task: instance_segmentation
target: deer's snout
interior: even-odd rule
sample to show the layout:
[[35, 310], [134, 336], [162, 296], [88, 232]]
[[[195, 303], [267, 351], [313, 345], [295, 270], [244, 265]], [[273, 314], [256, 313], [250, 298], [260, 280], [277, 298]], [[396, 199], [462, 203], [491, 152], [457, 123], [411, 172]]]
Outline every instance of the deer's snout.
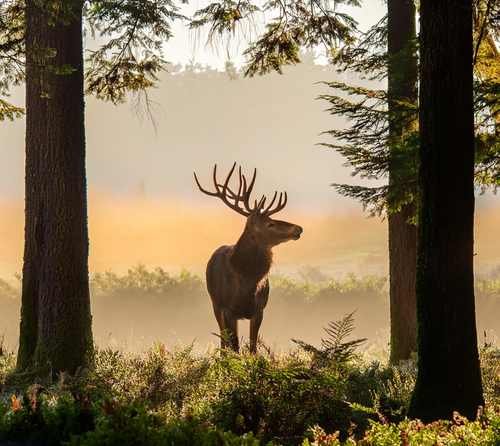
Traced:
[[297, 225], [295, 225], [293, 231], [293, 235], [295, 240], [299, 239], [301, 235], [303, 232], [303, 228]]

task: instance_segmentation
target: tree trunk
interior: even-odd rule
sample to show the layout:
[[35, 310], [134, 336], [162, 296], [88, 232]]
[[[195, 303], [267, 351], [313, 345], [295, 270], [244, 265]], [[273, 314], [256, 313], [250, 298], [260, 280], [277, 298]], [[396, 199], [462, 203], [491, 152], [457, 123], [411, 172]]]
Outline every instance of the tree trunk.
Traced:
[[418, 345], [419, 363], [417, 379], [409, 414], [427, 421], [450, 417], [455, 410], [470, 418], [475, 416], [477, 408], [483, 401], [475, 319], [473, 260], [474, 188], [474, 140], [472, 88], [472, 0], [422, 0], [420, 4], [421, 67], [420, 114], [420, 171], [419, 175], [421, 202], [419, 229], [417, 277]]
[[[390, 291], [390, 311], [391, 329], [390, 360], [392, 364], [410, 358], [412, 353], [416, 351], [416, 293], [415, 289], [417, 244], [416, 226], [408, 221], [414, 216], [414, 205], [406, 204], [400, 211], [389, 213], [388, 220]], [[406, 135], [416, 129], [416, 115], [408, 111], [408, 106], [400, 102], [417, 105], [417, 86], [418, 78], [417, 57], [415, 49], [416, 28], [414, 0], [388, 0], [388, 95], [389, 117], [389, 144], [392, 151], [400, 150]], [[389, 171], [389, 184], [393, 187], [403, 187], [396, 167], [391, 163]]]
[[417, 233], [417, 227], [408, 221], [414, 216], [414, 206], [406, 205], [401, 211], [389, 215], [388, 219], [389, 233], [389, 257], [390, 279], [390, 360], [391, 364], [396, 364], [400, 361], [409, 359], [417, 349], [416, 285]]
[[82, 24], [82, 1], [78, 0], [62, 2], [59, 11], [63, 11], [64, 17], [54, 17], [56, 7], [49, 12], [38, 0], [29, 0], [26, 4], [26, 53], [27, 57], [26, 80], [26, 203], [25, 244], [19, 353], [17, 367], [18, 371], [49, 368], [53, 374], [61, 371], [74, 372], [86, 363], [92, 344], [88, 273], [88, 245], [85, 155]]

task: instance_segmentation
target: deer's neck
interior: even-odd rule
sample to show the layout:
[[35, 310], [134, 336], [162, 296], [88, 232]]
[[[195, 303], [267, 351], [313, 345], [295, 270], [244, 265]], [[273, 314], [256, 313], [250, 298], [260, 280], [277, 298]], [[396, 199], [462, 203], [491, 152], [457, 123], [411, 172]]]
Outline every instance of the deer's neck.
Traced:
[[231, 262], [236, 271], [244, 276], [257, 282], [267, 275], [270, 269], [272, 262], [272, 253], [270, 248], [262, 245], [250, 234], [245, 230], [234, 247], [231, 258]]

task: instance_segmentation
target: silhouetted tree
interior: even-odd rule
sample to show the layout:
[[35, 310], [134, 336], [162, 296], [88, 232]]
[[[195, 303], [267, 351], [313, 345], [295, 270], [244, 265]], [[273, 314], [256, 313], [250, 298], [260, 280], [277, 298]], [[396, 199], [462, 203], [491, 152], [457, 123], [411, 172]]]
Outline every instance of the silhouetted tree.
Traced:
[[483, 401], [475, 319], [473, 261], [474, 200], [474, 140], [472, 0], [450, 1], [422, 0], [420, 6], [420, 151], [419, 185], [421, 200], [419, 215], [419, 237], [417, 273], [418, 339], [419, 362], [417, 380], [409, 413], [426, 421], [449, 418], [455, 410], [470, 418], [474, 418], [478, 407]]
[[372, 189], [358, 186], [335, 185], [341, 194], [357, 198], [372, 206], [371, 213], [380, 213], [387, 209], [389, 252], [391, 332], [391, 363], [407, 359], [416, 351], [416, 304], [415, 283], [416, 261], [416, 229], [414, 218], [416, 187], [415, 175], [416, 171], [415, 140], [418, 131], [417, 96], [418, 79], [416, 45], [416, 13], [413, 0], [388, 0], [388, 15], [372, 28], [356, 46], [345, 49], [334, 56], [333, 61], [340, 69], [355, 71], [373, 81], [387, 80], [387, 89], [376, 90], [368, 87], [358, 87], [338, 82], [326, 83], [340, 93], [347, 93], [348, 99], [338, 94], [320, 96], [330, 103], [330, 114], [346, 117], [352, 123], [344, 128], [327, 132], [336, 139], [336, 143], [324, 145], [335, 149], [345, 156], [354, 168], [354, 174], [369, 177], [388, 176], [388, 185]]
[[[388, 29], [387, 33], [388, 69], [388, 111], [389, 123], [388, 142], [390, 150], [397, 152], [405, 147], [405, 139], [417, 130], [416, 117], [414, 111], [417, 107], [417, 85], [418, 79], [417, 58], [415, 45], [416, 33], [416, 14], [414, 0], [388, 0]], [[416, 294], [415, 290], [417, 234], [415, 225], [412, 221], [414, 214], [414, 202], [400, 204], [395, 211], [388, 213], [388, 221], [390, 300], [390, 322], [391, 326], [390, 359], [393, 363], [410, 358], [412, 353], [416, 351]], [[389, 159], [389, 189], [394, 182], [396, 188], [400, 183], [398, 163], [392, 163]], [[414, 109], [409, 110], [408, 104]]]
[[57, 13], [42, 6], [35, 0], [27, 0], [26, 5], [26, 107], [27, 111], [26, 130], [26, 215], [21, 324], [18, 368], [23, 371], [32, 365], [48, 366], [55, 371], [65, 370], [73, 372], [85, 363], [92, 344], [90, 306], [88, 283], [88, 238], [86, 209], [84, 110], [83, 95], [82, 5], [80, 1], [66, 2], [65, 21]]
[[[157, 72], [165, 66], [161, 54], [161, 44], [171, 36], [170, 21], [181, 17], [171, 1], [117, 2], [72, 0], [47, 2], [13, 0], [0, 2], [0, 44], [3, 51], [0, 93], [5, 94], [11, 85], [26, 81], [26, 216], [20, 337], [17, 370], [23, 372], [33, 369], [37, 373], [75, 372], [78, 368], [87, 364], [92, 345], [88, 274], [88, 243], [85, 166], [84, 75], [87, 79], [87, 92], [115, 103], [123, 101], [128, 91], [140, 93], [155, 83]], [[84, 74], [82, 26], [84, 16], [90, 31], [108, 40], [88, 57], [88, 70]], [[4, 101], [0, 116], [14, 117], [21, 112]]]
[[[339, 151], [353, 168], [353, 174], [368, 178], [389, 177], [388, 185], [373, 187], [346, 185], [335, 185], [340, 193], [360, 200], [372, 215], [387, 211], [389, 223], [389, 244], [391, 319], [391, 362], [406, 359], [416, 348], [416, 316], [415, 293], [416, 248], [415, 205], [418, 189], [417, 184], [418, 150], [417, 63], [415, 36], [415, 10], [411, 1], [396, 0], [388, 2], [388, 16], [371, 28], [355, 46], [346, 48], [334, 55], [333, 62], [343, 70], [351, 70], [372, 81], [381, 81], [387, 76], [387, 90], [355, 86], [340, 82], [326, 83], [336, 90], [335, 94], [327, 94], [320, 96], [330, 103], [329, 113], [349, 119], [351, 125], [328, 132], [337, 141], [325, 145]], [[495, 29], [493, 21], [496, 16], [494, 9], [485, 7], [482, 15], [478, 13], [474, 23], [476, 28], [485, 29], [482, 33], [476, 32], [476, 44], [480, 50], [475, 65], [476, 78], [475, 89], [476, 143], [478, 147], [476, 162], [476, 182], [484, 189], [489, 186], [497, 187], [500, 183], [499, 146], [493, 125], [498, 116], [499, 96], [494, 94], [499, 89], [498, 76], [494, 76], [500, 65], [491, 55], [495, 49], [488, 38], [490, 32]]]

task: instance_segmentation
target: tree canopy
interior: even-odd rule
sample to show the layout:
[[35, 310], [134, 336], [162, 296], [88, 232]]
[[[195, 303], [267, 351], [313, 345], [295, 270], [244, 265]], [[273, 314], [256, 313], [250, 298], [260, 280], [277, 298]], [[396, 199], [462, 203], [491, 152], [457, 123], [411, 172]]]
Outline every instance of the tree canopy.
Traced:
[[[168, 68], [162, 45], [173, 36], [172, 24], [176, 21], [182, 21], [192, 30], [208, 29], [208, 41], [233, 37], [241, 30], [256, 29], [253, 25], [260, 20], [265, 20], [265, 27], [250, 38], [248, 46], [244, 53], [247, 61], [245, 69], [245, 75], [263, 74], [274, 70], [280, 72], [282, 65], [299, 63], [301, 48], [325, 45], [330, 49], [341, 44], [353, 44], [357, 33], [357, 23], [352, 17], [338, 9], [343, 5], [360, 6], [360, 0], [314, 0], [289, 2], [274, 0], [262, 4], [258, 2], [224, 0], [210, 3], [196, 11], [191, 18], [182, 13], [182, 6], [186, 1], [160, 0], [86, 0], [82, 2], [85, 32], [88, 40], [85, 61], [86, 93], [101, 99], [119, 103], [125, 100], [127, 93], [146, 94], [148, 88], [156, 84], [159, 72]], [[7, 101], [11, 87], [23, 83], [25, 63], [24, 50], [25, 26], [24, 22], [25, 4], [23, 0], [0, 0], [0, 120], [13, 119], [22, 115], [23, 109]], [[43, 2], [54, 18], [64, 19], [64, 1]], [[55, 56], [49, 51], [40, 49], [40, 56], [49, 59]]]
[[[355, 85], [342, 82], [324, 82], [335, 91], [331, 94], [324, 94], [320, 98], [328, 102], [328, 112], [335, 116], [344, 116], [351, 124], [345, 127], [324, 132], [335, 140], [329, 144], [324, 142], [324, 146], [334, 149], [343, 155], [354, 176], [367, 179], [383, 179], [388, 176], [390, 162], [394, 188], [387, 185], [372, 187], [342, 184], [333, 184], [341, 194], [360, 200], [372, 215], [379, 215], [387, 211], [396, 212], [403, 206], [414, 201], [417, 193], [417, 185], [419, 133], [417, 125], [398, 145], [389, 144], [389, 119], [387, 91], [383, 83], [387, 76], [388, 57], [386, 48], [387, 34], [387, 16], [361, 36], [355, 45], [347, 46], [332, 54], [332, 61], [340, 71], [350, 70], [371, 87]], [[475, 47], [474, 70], [474, 95], [476, 142], [476, 183], [483, 191], [489, 188], [496, 190], [500, 185], [500, 145], [498, 136], [500, 129], [500, 61], [497, 48], [499, 7], [492, 1], [485, 2], [478, 0], [475, 4], [474, 27]], [[418, 108], [414, 104], [402, 101], [398, 106], [402, 112], [398, 117], [406, 124], [418, 121]], [[416, 40], [406, 51], [419, 51]]]

